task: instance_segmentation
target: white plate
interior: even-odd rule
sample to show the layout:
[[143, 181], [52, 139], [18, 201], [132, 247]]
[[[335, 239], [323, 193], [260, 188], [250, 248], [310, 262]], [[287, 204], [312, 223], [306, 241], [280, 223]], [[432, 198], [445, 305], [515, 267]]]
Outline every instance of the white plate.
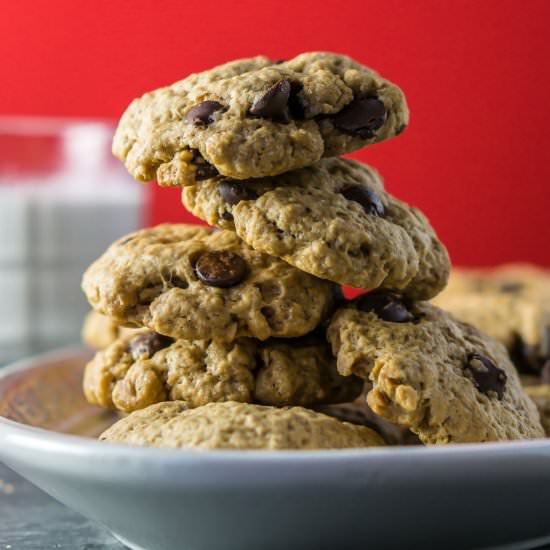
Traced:
[[253, 550], [413, 548], [458, 549], [491, 547], [528, 548], [550, 541], [550, 441], [432, 447], [296, 452], [181, 451], [137, 448], [101, 443], [91, 439], [113, 421], [115, 417], [85, 403], [80, 390], [82, 367], [90, 355], [82, 350], [70, 350], [31, 359], [0, 371], [0, 460], [66, 505], [102, 523], [131, 548], [153, 550]]

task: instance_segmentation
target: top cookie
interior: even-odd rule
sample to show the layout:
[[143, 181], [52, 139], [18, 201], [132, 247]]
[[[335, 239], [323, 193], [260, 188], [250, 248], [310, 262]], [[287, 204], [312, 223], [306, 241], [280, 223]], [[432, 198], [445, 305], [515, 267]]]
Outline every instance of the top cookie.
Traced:
[[133, 413], [114, 424], [100, 436], [100, 440], [148, 447], [214, 449], [263, 449], [267, 450], [290, 449], [322, 449], [385, 446], [384, 440], [375, 432], [367, 427], [347, 423], [301, 407], [279, 408], [233, 402], [210, 403], [194, 409], [188, 409], [182, 400], [155, 404]]
[[453, 270], [447, 288], [433, 301], [439, 306], [449, 311], [459, 319], [472, 324], [498, 340], [506, 346], [518, 370], [523, 374], [538, 375], [543, 367], [550, 359], [550, 272], [532, 265], [510, 264], [494, 268], [471, 270]]
[[402, 90], [370, 69], [345, 56], [313, 51], [284, 62], [275, 62], [263, 57], [238, 60], [201, 73], [194, 74], [172, 85], [148, 93], [132, 102], [122, 117], [113, 142], [113, 154], [122, 160], [133, 177], [141, 182], [157, 179], [160, 185], [190, 185], [199, 180], [219, 174], [237, 179], [274, 175], [310, 165], [324, 156], [336, 156], [398, 135], [408, 125], [408, 111]]
[[240, 336], [252, 336], [261, 340], [271, 337], [297, 337], [312, 331], [325, 317], [332, 305], [335, 297], [335, 285], [302, 272], [281, 260], [251, 249], [231, 231], [213, 231], [209, 228], [187, 225], [162, 225], [133, 233], [116, 241], [83, 275], [83, 288], [90, 303], [96, 310], [111, 317], [116, 323], [131, 326], [145, 326], [158, 333], [175, 338], [192, 339], [214, 339], [231, 341]]
[[373, 386], [367, 397], [368, 403], [373, 411], [387, 420], [411, 429], [425, 443], [478, 442], [535, 438], [544, 436], [535, 406], [522, 390], [517, 373], [512, 364], [504, 347], [472, 326], [458, 321], [442, 310], [426, 302], [409, 303], [394, 293], [376, 291], [361, 297], [335, 313], [326, 332], [337, 358], [337, 368], [342, 375], [354, 374], [371, 381]]
[[376, 171], [367, 165], [340, 158], [323, 159], [309, 167], [273, 177], [242, 181], [215, 178], [184, 188], [182, 197], [185, 205], [192, 213], [213, 225], [233, 230], [254, 249], [279, 257], [302, 270], [322, 278], [353, 287], [368, 289], [381, 287], [394, 289], [418, 299], [430, 299], [445, 286], [449, 270], [449, 259], [446, 249], [438, 239], [426, 218], [420, 211], [396, 199], [384, 190], [381, 178]]

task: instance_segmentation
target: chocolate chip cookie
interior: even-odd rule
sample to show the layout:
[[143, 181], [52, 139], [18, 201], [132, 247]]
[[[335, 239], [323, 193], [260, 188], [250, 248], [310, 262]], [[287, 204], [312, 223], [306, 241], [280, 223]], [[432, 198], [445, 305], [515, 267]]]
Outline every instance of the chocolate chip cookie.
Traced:
[[277, 406], [297, 405], [310, 406], [314, 404], [346, 402], [358, 396], [362, 389], [362, 380], [355, 377], [342, 377], [336, 370], [335, 360], [325, 339], [315, 335], [293, 339], [260, 341], [248, 338], [241, 338], [231, 342], [208, 340], [175, 340], [147, 330], [143, 330], [136, 334], [121, 337], [104, 350], [99, 352], [85, 368], [84, 392], [89, 402], [127, 412], [138, 410], [158, 402], [180, 400], [185, 401], [188, 407], [197, 407], [211, 402], [226, 401], [252, 402]]
[[137, 329], [123, 327], [115, 323], [112, 319], [92, 310], [86, 316], [82, 327], [81, 336], [83, 342], [88, 346], [97, 350], [103, 349], [110, 345], [119, 337], [128, 334], [136, 333]]
[[183, 202], [190, 211], [210, 224], [235, 231], [252, 248], [280, 258], [306, 272], [345, 285], [367, 289], [381, 287], [395, 289], [415, 298], [429, 299], [445, 286], [449, 270], [449, 258], [445, 248], [437, 238], [429, 223], [422, 213], [386, 193], [379, 175], [371, 167], [351, 160], [329, 158], [303, 169], [273, 177], [242, 181], [214, 178], [183, 188]]
[[541, 421], [547, 437], [550, 437], [550, 384], [541, 384], [524, 386], [525, 393], [530, 397], [537, 407], [540, 415]]
[[279, 408], [234, 402], [211, 403], [191, 410], [182, 400], [155, 404], [133, 413], [114, 424], [100, 436], [101, 440], [140, 446], [169, 448], [282, 450], [287, 449], [321, 449], [384, 446], [384, 441], [376, 432], [366, 427], [350, 424], [301, 407]]
[[367, 397], [370, 408], [377, 414], [389, 421], [409, 428], [426, 444], [491, 441], [536, 438], [544, 435], [536, 408], [522, 390], [517, 374], [504, 347], [472, 326], [458, 321], [440, 309], [426, 302], [411, 303], [395, 293], [376, 291], [360, 297], [335, 313], [329, 325], [327, 336], [337, 357], [337, 368], [342, 375], [356, 375], [371, 381], [373, 386]]
[[134, 178], [141, 181], [157, 180], [162, 185], [188, 185], [219, 174], [237, 179], [275, 175], [312, 164], [324, 156], [336, 156], [395, 136], [402, 132], [408, 123], [408, 111], [402, 90], [370, 69], [345, 56], [313, 51], [287, 61], [279, 62], [260, 57], [238, 60], [188, 77], [170, 86], [150, 92], [132, 102], [122, 117], [113, 142], [113, 152], [125, 165]]
[[449, 311], [459, 319], [474, 325], [502, 343], [506, 346], [516, 367], [521, 374], [539, 376], [543, 367], [550, 359], [550, 272], [532, 265], [510, 264], [496, 268], [472, 270], [454, 269], [451, 275], [448, 286], [433, 302], [440, 307]]
[[146, 327], [165, 336], [187, 339], [215, 339], [231, 341], [241, 336], [250, 336], [263, 340], [272, 337], [297, 337], [312, 331], [325, 317], [334, 300], [335, 285], [300, 271], [281, 260], [251, 249], [231, 231], [214, 231], [203, 227], [187, 225], [163, 225], [142, 230], [122, 238], [109, 247], [105, 254], [90, 266], [83, 277], [83, 289], [91, 305], [100, 312], [113, 318], [117, 324], [138, 327]]

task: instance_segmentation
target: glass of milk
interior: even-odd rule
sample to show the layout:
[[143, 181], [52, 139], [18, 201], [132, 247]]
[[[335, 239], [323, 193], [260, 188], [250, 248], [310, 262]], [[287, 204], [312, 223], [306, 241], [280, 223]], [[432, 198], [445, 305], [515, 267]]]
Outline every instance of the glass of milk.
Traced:
[[0, 365], [21, 357], [65, 345], [78, 343], [81, 324], [88, 307], [80, 288], [82, 274], [89, 264], [100, 255], [113, 240], [141, 226], [147, 189], [131, 179], [119, 161], [111, 156], [110, 145], [114, 128], [111, 124], [100, 121], [73, 121], [50, 119], [0, 117]]

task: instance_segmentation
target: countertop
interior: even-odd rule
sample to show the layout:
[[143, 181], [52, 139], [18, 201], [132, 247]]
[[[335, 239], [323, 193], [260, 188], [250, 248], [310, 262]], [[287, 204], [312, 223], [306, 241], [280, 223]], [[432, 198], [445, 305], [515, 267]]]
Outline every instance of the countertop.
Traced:
[[101, 526], [62, 505], [8, 468], [0, 463], [0, 550], [126, 550], [124, 546], [118, 542]]
[[[0, 550], [127, 550], [125, 546], [116, 541], [101, 525], [87, 519], [59, 503], [5, 466], [0, 462]], [[550, 550], [550, 546], [543, 546], [536, 550]]]

